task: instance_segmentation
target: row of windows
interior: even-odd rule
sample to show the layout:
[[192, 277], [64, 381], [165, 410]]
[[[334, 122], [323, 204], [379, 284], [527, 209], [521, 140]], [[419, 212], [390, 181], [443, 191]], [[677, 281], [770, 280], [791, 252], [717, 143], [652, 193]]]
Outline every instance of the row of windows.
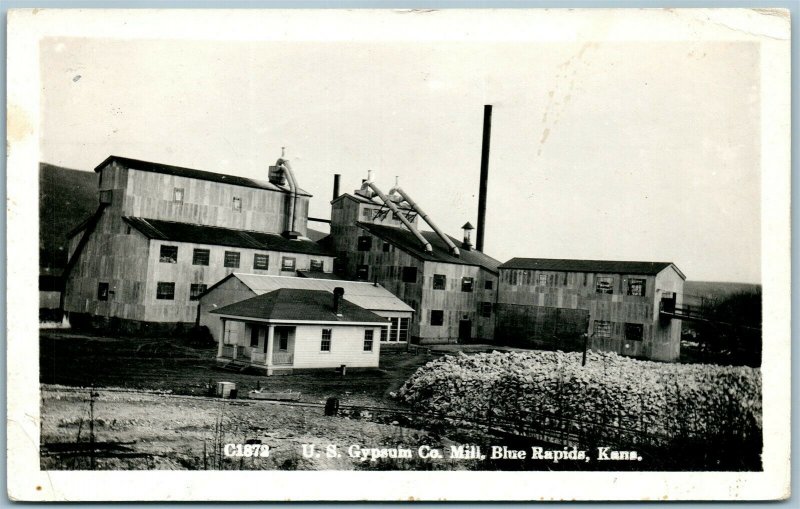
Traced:
[[[411, 266], [400, 267], [399, 274], [402, 282], [407, 283], [417, 283], [417, 278], [418, 274], [417, 267]], [[446, 290], [447, 283], [447, 279], [445, 275], [438, 274], [434, 274], [432, 281], [432, 288], [435, 290]], [[461, 292], [473, 292], [474, 286], [474, 278], [470, 277], [463, 277], [461, 280]], [[369, 265], [358, 265], [356, 275], [359, 280], [369, 280]], [[486, 280], [484, 283], [484, 289], [489, 290], [493, 290], [493, 280]], [[390, 267], [390, 272], [393, 272], [394, 267]]]
[[[157, 282], [156, 299], [161, 300], [174, 300], [175, 296], [175, 282]], [[190, 284], [189, 300], [198, 300], [200, 296], [207, 290], [207, 284]], [[105, 282], [99, 282], [98, 285], [97, 296], [97, 300], [102, 301], [108, 301], [110, 293], [109, 287], [109, 283]]]
[[[524, 270], [526, 271], [504, 271], [503, 279], [510, 284], [515, 285], [533, 285], [543, 287], [564, 286], [568, 286], [568, 273], [552, 274], [540, 274], [534, 279], [534, 275], [533, 271]], [[639, 278], [628, 278], [627, 283], [626, 294], [632, 296], [646, 296], [646, 280]], [[601, 294], [614, 294], [614, 280], [613, 276], [597, 276], [595, 279], [595, 292]], [[588, 286], [589, 277], [589, 273], [583, 273], [583, 286]]]
[[[624, 329], [625, 339], [633, 341], [642, 341], [644, 328], [643, 324], [631, 323], [624, 323]], [[599, 338], [609, 338], [612, 336], [613, 324], [609, 321], [595, 320], [594, 325], [593, 336]]]
[[[381, 209], [365, 208], [361, 211], [362, 219], [372, 221], [380, 216], [387, 216], [391, 213], [391, 220], [394, 222], [399, 223], [401, 222], [397, 214], [384, 209], [382, 214]], [[407, 216], [406, 217], [410, 221], [414, 221]]]
[[[184, 188], [175, 187], [173, 191], [173, 201], [177, 203], [183, 203], [185, 196], [185, 192]], [[239, 212], [243, 211], [242, 210], [242, 201], [241, 197], [232, 197], [232, 210]]]
[[[159, 259], [161, 263], [177, 263], [178, 253], [178, 246], [162, 245], [160, 249], [160, 254]], [[210, 259], [210, 250], [196, 248], [193, 250], [192, 265], [199, 265], [208, 266]], [[239, 268], [241, 261], [241, 253], [236, 251], [225, 251], [224, 256], [224, 267], [231, 268]], [[253, 257], [253, 269], [260, 270], [269, 270], [269, 255], [256, 253]], [[296, 257], [281, 257], [281, 271], [294, 271], [296, 268]], [[323, 271], [323, 260], [313, 259], [310, 262], [310, 271], [317, 272]]]
[[[320, 351], [324, 352], [328, 352], [332, 351], [333, 337], [333, 330], [329, 328], [324, 328], [321, 333]], [[374, 331], [371, 329], [364, 330], [363, 351], [368, 352], [373, 351], [374, 343]], [[381, 327], [382, 331], [386, 329], [385, 327]]]

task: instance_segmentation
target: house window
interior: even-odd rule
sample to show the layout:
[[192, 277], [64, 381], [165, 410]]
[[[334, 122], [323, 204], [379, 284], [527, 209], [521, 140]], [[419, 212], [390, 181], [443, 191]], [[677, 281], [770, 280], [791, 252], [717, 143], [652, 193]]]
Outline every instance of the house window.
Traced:
[[178, 203], [182, 203], [184, 200], [184, 190], [183, 188], [179, 188], [175, 187], [173, 193], [173, 201]]
[[201, 295], [205, 292], [207, 288], [207, 284], [190, 284], [190, 301], [198, 300]]
[[431, 310], [431, 314], [430, 323], [431, 326], [443, 326], [443, 310]]
[[374, 337], [373, 339], [374, 331], [370, 329], [371, 330], [365, 330], [363, 350], [370, 352], [373, 350], [373, 345]]
[[98, 282], [98, 288], [97, 299], [100, 301], [107, 301], [109, 294], [109, 283], [105, 282]]
[[487, 290], [493, 290], [493, 280], [486, 280], [484, 283], [484, 289]]
[[461, 290], [463, 292], [473, 292], [474, 280], [472, 277], [463, 277], [462, 279]]
[[157, 282], [157, 288], [156, 299], [161, 300], [174, 300], [175, 286], [175, 282]]
[[310, 261], [310, 271], [313, 272], [323, 272], [323, 269], [324, 265], [322, 260], [318, 260], [312, 259]]
[[643, 341], [643, 324], [625, 323], [625, 339], [635, 341]]
[[612, 325], [610, 321], [594, 320], [594, 337], [601, 338], [611, 338]]
[[432, 285], [434, 290], [446, 290], [446, 275], [434, 274], [433, 279], [433, 283]]
[[281, 264], [281, 271], [294, 271], [296, 267], [296, 258], [292, 257], [282, 257]]
[[408, 340], [409, 318], [400, 318], [399, 322], [398, 335], [398, 341], [403, 342], [407, 342]]
[[192, 260], [193, 265], [202, 265], [207, 266], [209, 265], [210, 251], [207, 249], [194, 249], [193, 252], [193, 262]]
[[387, 342], [388, 340], [388, 326], [382, 326], [380, 332], [380, 341], [383, 342]]
[[613, 294], [613, 277], [609, 276], [598, 276], [596, 279], [596, 293], [601, 294]]
[[368, 280], [369, 278], [369, 269], [368, 265], [358, 265], [357, 268], [356, 276], [358, 280]]
[[411, 267], [402, 267], [402, 281], [406, 283], [417, 283], [417, 267]]
[[252, 328], [251, 326], [251, 331], [250, 346], [253, 347], [258, 347], [259, 341], [259, 328], [255, 326], [253, 326]]
[[[279, 351], [287, 351], [288, 347], [289, 331], [286, 329], [279, 329]], [[330, 342], [330, 333], [328, 339]]]
[[646, 286], [645, 279], [636, 279], [632, 278], [628, 280], [628, 284], [627, 295], [636, 296], [645, 296], [646, 292]]
[[399, 318], [390, 318], [391, 325], [389, 339], [390, 342], [394, 342], [398, 341], [399, 322]]
[[492, 311], [492, 303], [490, 302], [481, 302], [480, 307], [480, 313], [482, 317], [491, 317]]
[[239, 197], [233, 197], [232, 206], [233, 210], [239, 212], [243, 211], [242, 210], [242, 199]]
[[372, 246], [372, 236], [358, 236], [358, 243], [357, 247], [358, 251], [370, 251]]
[[258, 270], [268, 270], [269, 266], [269, 256], [264, 254], [254, 254], [253, 269]]
[[320, 348], [321, 351], [331, 351], [332, 329], [322, 329], [321, 347]]
[[224, 266], [230, 268], [239, 268], [240, 264], [240, 253], [231, 251], [225, 251], [224, 258]]
[[540, 274], [538, 275], [537, 284], [539, 286], [547, 286], [548, 282], [548, 278], [546, 274]]
[[388, 242], [384, 242], [382, 246], [383, 253], [384, 252], [386, 253], [390, 252], [391, 248], [391, 246]]
[[160, 248], [160, 263], [177, 263], [178, 246], [172, 246], [162, 245]]

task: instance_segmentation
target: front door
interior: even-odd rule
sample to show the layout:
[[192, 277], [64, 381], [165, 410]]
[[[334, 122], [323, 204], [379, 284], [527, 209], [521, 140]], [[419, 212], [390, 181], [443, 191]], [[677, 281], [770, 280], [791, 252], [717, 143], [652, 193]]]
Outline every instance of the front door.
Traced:
[[471, 320], [460, 320], [459, 325], [459, 334], [458, 338], [460, 343], [464, 343], [468, 342], [471, 338], [471, 329], [472, 325]]

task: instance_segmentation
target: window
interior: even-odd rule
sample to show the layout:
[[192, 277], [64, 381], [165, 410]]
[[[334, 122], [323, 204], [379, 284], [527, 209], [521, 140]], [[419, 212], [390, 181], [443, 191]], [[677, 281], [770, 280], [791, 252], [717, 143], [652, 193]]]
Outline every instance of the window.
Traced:
[[373, 340], [374, 331], [370, 329], [371, 330], [365, 330], [364, 339], [363, 350], [370, 352], [373, 350], [373, 344], [374, 338]]
[[129, 224], [126, 228], [126, 234], [130, 235], [132, 232], [132, 228]]
[[603, 294], [613, 294], [613, 277], [609, 276], [598, 276], [596, 279], [596, 293]]
[[[279, 351], [287, 351], [288, 349], [289, 330], [284, 328], [280, 328], [279, 331]], [[330, 334], [328, 339], [330, 340]]]
[[446, 290], [446, 275], [434, 274], [433, 278], [433, 282], [432, 286], [434, 290]]
[[368, 265], [358, 265], [357, 267], [356, 276], [358, 280], [365, 280], [365, 281], [369, 279], [369, 269]]
[[112, 200], [112, 191], [110, 190], [103, 190], [99, 192], [99, 199], [100, 203], [107, 204], [111, 204]]
[[157, 290], [156, 299], [161, 300], [174, 300], [175, 284], [174, 282], [157, 282]]
[[207, 249], [194, 249], [193, 254], [193, 262], [192, 260], [193, 265], [202, 265], [207, 266], [209, 265], [210, 251]]
[[382, 248], [383, 252], [387, 253], [391, 251], [391, 246], [388, 242], [384, 242], [382, 246]]
[[97, 299], [100, 301], [107, 301], [109, 294], [109, 283], [105, 282], [98, 282], [98, 288]]
[[388, 340], [388, 326], [382, 326], [380, 332], [380, 341], [383, 342], [387, 342]]
[[173, 193], [173, 201], [175, 202], [182, 203], [184, 200], [184, 190], [183, 188], [179, 188], [175, 187]]
[[358, 251], [370, 251], [372, 246], [372, 237], [368, 236], [358, 236], [358, 243], [357, 247]]
[[643, 324], [625, 323], [625, 339], [635, 341], [643, 341]]
[[538, 275], [537, 284], [539, 286], [547, 286], [548, 280], [548, 278], [546, 274], [540, 274]]
[[431, 326], [443, 326], [443, 310], [431, 310], [431, 314], [430, 323]]
[[269, 256], [264, 254], [254, 254], [253, 269], [260, 270], [268, 270], [269, 266]]
[[371, 220], [373, 217], [372, 213], [373, 209], [368, 208], [364, 208], [362, 211], [362, 217], [365, 219]]
[[281, 264], [281, 271], [294, 271], [296, 266], [296, 259], [293, 257], [282, 257]]
[[172, 246], [162, 245], [160, 248], [160, 263], [177, 263], [178, 246]]
[[255, 326], [253, 326], [252, 328], [251, 326], [251, 331], [250, 346], [253, 347], [258, 347], [259, 341], [259, 328]]
[[310, 261], [310, 271], [313, 272], [323, 272], [323, 269], [324, 265], [322, 260], [318, 260], [312, 259]]
[[612, 325], [610, 321], [594, 320], [594, 337], [601, 338], [611, 338]]
[[200, 295], [201, 295], [205, 292], [207, 288], [207, 284], [190, 284], [190, 301], [194, 301], [199, 299]]
[[322, 329], [322, 335], [320, 351], [331, 351], [332, 329]]
[[484, 283], [484, 289], [487, 290], [493, 290], [493, 280], [486, 280]]
[[225, 251], [224, 258], [224, 267], [233, 268], [239, 268], [240, 264], [240, 253], [231, 251]]
[[646, 296], [646, 286], [645, 279], [636, 279], [632, 278], [628, 280], [628, 284], [627, 295], [636, 296]]
[[242, 199], [239, 197], [233, 197], [232, 203], [232, 207], [234, 211], [241, 212], [242, 210]]
[[408, 340], [409, 318], [401, 318], [399, 322], [398, 337], [398, 341], [403, 342], [407, 342]]
[[391, 325], [389, 339], [390, 342], [394, 342], [398, 341], [399, 322], [399, 318], [390, 318]]
[[402, 281], [406, 283], [417, 283], [417, 267], [402, 267]]
[[463, 277], [462, 280], [461, 287], [461, 291], [464, 292], [471, 292], [473, 291], [474, 281], [472, 277]]
[[480, 315], [483, 317], [491, 317], [492, 311], [492, 303], [490, 302], [481, 302], [480, 305]]

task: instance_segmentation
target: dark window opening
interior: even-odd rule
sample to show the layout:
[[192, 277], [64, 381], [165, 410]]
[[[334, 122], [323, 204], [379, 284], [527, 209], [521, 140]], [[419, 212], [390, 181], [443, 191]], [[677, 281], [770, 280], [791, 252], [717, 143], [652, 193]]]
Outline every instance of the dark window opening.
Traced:
[[269, 266], [269, 256], [264, 254], [254, 254], [253, 269], [260, 270], [268, 270]]
[[105, 282], [99, 282], [98, 285], [98, 290], [97, 299], [100, 301], [107, 301], [109, 296], [109, 283]]
[[210, 250], [206, 249], [194, 249], [193, 254], [193, 265], [201, 265], [208, 266], [210, 257]]
[[444, 310], [431, 310], [431, 314], [430, 323], [431, 326], [442, 326], [443, 324], [444, 314], [443, 316]]
[[643, 324], [625, 323], [625, 339], [635, 341], [643, 341]]
[[372, 237], [368, 236], [358, 236], [358, 243], [357, 247], [358, 251], [370, 251], [372, 247]]
[[178, 247], [176, 246], [172, 246], [162, 245], [160, 248], [160, 263], [177, 263]]
[[383, 342], [387, 342], [388, 340], [388, 331], [389, 327], [387, 326], [382, 326], [380, 332], [380, 341]]
[[296, 258], [292, 257], [282, 257], [281, 270], [284, 271], [294, 271], [296, 268]]
[[207, 288], [207, 284], [190, 284], [190, 300], [195, 301], [193, 300], [198, 300], [200, 296], [205, 292]]
[[485, 291], [486, 290], [493, 290], [493, 280], [486, 280], [484, 284]]
[[480, 313], [482, 317], [491, 317], [492, 311], [492, 303], [490, 302], [482, 302], [480, 306]]
[[323, 272], [324, 265], [322, 260], [311, 259], [310, 262], [310, 271], [313, 272]]
[[473, 292], [474, 280], [472, 277], [463, 277], [462, 279], [461, 290], [463, 292]]
[[434, 274], [433, 278], [433, 282], [432, 286], [434, 290], [446, 290], [446, 275]]
[[251, 333], [250, 344], [251, 347], [257, 347], [259, 343], [259, 328], [255, 326], [254, 325], [251, 329]]
[[607, 276], [598, 276], [596, 283], [596, 293], [601, 294], [613, 294], [613, 277]]
[[224, 258], [224, 266], [230, 268], [239, 268], [240, 264], [240, 252], [225, 251]]
[[401, 318], [399, 322], [398, 337], [398, 341], [403, 342], [408, 342], [409, 318]]
[[612, 325], [610, 321], [594, 320], [594, 337], [599, 338], [610, 338], [612, 330]]
[[288, 345], [289, 331], [286, 329], [279, 329], [279, 351], [288, 351]]
[[175, 286], [175, 282], [157, 282], [157, 288], [156, 299], [161, 300], [174, 300]]
[[627, 295], [636, 296], [646, 296], [646, 279], [632, 279], [634, 278], [628, 280], [628, 284]]
[[417, 267], [411, 267], [402, 267], [402, 281], [406, 283], [417, 283]]
[[356, 272], [356, 276], [358, 280], [369, 280], [369, 269], [368, 265], [359, 265]]
[[388, 242], [384, 242], [382, 248], [383, 252], [387, 252], [386, 253], [390, 252], [391, 248], [391, 246]]

